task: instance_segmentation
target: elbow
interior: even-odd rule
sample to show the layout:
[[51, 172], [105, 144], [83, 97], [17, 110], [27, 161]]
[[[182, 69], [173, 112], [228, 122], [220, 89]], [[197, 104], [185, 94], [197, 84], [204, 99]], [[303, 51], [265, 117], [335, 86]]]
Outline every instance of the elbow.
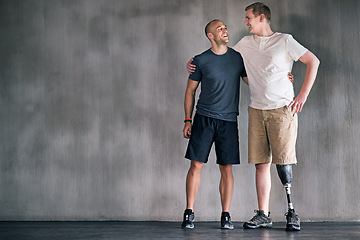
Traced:
[[308, 66], [313, 67], [311, 68], [316, 68], [316, 69], [318, 68], [320, 64], [320, 60], [316, 57], [314, 56], [311, 60], [310, 62], [309, 60]]
[[196, 93], [196, 91], [191, 90], [187, 90], [185, 94], [188, 98], [194, 98]]
[[316, 55], [312, 54], [313, 55], [312, 60], [313, 65], [317, 67], [320, 65], [320, 61], [317, 57]]
[[320, 63], [320, 61], [316, 56], [314, 60], [314, 65], [317, 67], [319, 67]]
[[188, 92], [189, 95], [191, 96], [195, 96], [196, 92], [196, 90], [190, 89]]
[[301, 61], [305, 64], [309, 66], [316, 67], [316, 68], [320, 65], [320, 61], [314, 54], [309, 51], [300, 58], [300, 62]]

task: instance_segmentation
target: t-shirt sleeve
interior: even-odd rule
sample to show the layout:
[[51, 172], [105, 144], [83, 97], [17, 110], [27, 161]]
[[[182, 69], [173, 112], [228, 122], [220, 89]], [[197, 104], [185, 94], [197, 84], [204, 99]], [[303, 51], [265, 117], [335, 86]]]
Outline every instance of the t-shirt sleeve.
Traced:
[[294, 61], [298, 61], [299, 58], [305, 54], [308, 50], [294, 39], [292, 35], [288, 35], [288, 36], [285, 41], [286, 43], [286, 48], [288, 53]]
[[193, 71], [193, 73], [189, 75], [189, 79], [196, 81], [201, 81], [202, 77], [202, 75], [200, 67], [198, 63], [198, 58], [195, 56], [192, 63], [193, 64], [196, 66], [195, 71], [194, 73]]
[[240, 53], [240, 51], [241, 39], [233, 48], [234, 50]]

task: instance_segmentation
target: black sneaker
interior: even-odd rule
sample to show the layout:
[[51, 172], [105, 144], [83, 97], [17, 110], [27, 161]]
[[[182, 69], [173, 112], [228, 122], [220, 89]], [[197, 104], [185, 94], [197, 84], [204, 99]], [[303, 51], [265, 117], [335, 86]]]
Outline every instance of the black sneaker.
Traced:
[[221, 228], [224, 229], [234, 229], [234, 225], [232, 224], [230, 214], [227, 212], [223, 212], [221, 216]]
[[246, 229], [266, 228], [271, 228], [272, 226], [272, 220], [270, 217], [270, 212], [268, 216], [266, 216], [263, 210], [255, 210], [256, 215], [249, 221], [244, 223], [243, 227]]
[[194, 212], [193, 213], [191, 209], [186, 209], [184, 212], [182, 226], [181, 224], [181, 228], [192, 229], [194, 228], [194, 226], [193, 222], [195, 221]]
[[300, 231], [300, 219], [294, 209], [288, 209], [290, 210], [286, 213], [285, 214], [287, 221], [286, 227], [286, 231]]

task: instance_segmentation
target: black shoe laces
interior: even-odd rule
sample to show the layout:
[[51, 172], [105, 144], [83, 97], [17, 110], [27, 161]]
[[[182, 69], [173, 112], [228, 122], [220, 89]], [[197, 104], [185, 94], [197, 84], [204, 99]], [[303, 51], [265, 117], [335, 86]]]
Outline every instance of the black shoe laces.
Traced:
[[288, 211], [290, 212], [285, 213], [286, 219], [287, 217], [288, 222], [297, 223], [298, 219], [298, 215], [294, 212]]

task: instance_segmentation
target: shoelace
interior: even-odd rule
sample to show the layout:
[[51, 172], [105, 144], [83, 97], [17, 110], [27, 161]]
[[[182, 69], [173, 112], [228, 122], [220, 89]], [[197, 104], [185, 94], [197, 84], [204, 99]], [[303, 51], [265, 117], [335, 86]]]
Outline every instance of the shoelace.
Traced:
[[263, 216], [261, 215], [260, 215], [259, 211], [255, 211], [257, 210], [253, 211], [257, 214], [250, 220], [256, 220], [254, 219], [259, 218]]
[[268, 219], [265, 215], [261, 215], [258, 213], [260, 212], [255, 210], [254, 212], [257, 214], [249, 221], [251, 221], [257, 224], [258, 223], [259, 223], [263, 221], [268, 221]]
[[285, 215], [286, 217], [290, 219], [291, 222], [297, 222], [297, 214], [295, 213], [290, 212], [286, 212]]

